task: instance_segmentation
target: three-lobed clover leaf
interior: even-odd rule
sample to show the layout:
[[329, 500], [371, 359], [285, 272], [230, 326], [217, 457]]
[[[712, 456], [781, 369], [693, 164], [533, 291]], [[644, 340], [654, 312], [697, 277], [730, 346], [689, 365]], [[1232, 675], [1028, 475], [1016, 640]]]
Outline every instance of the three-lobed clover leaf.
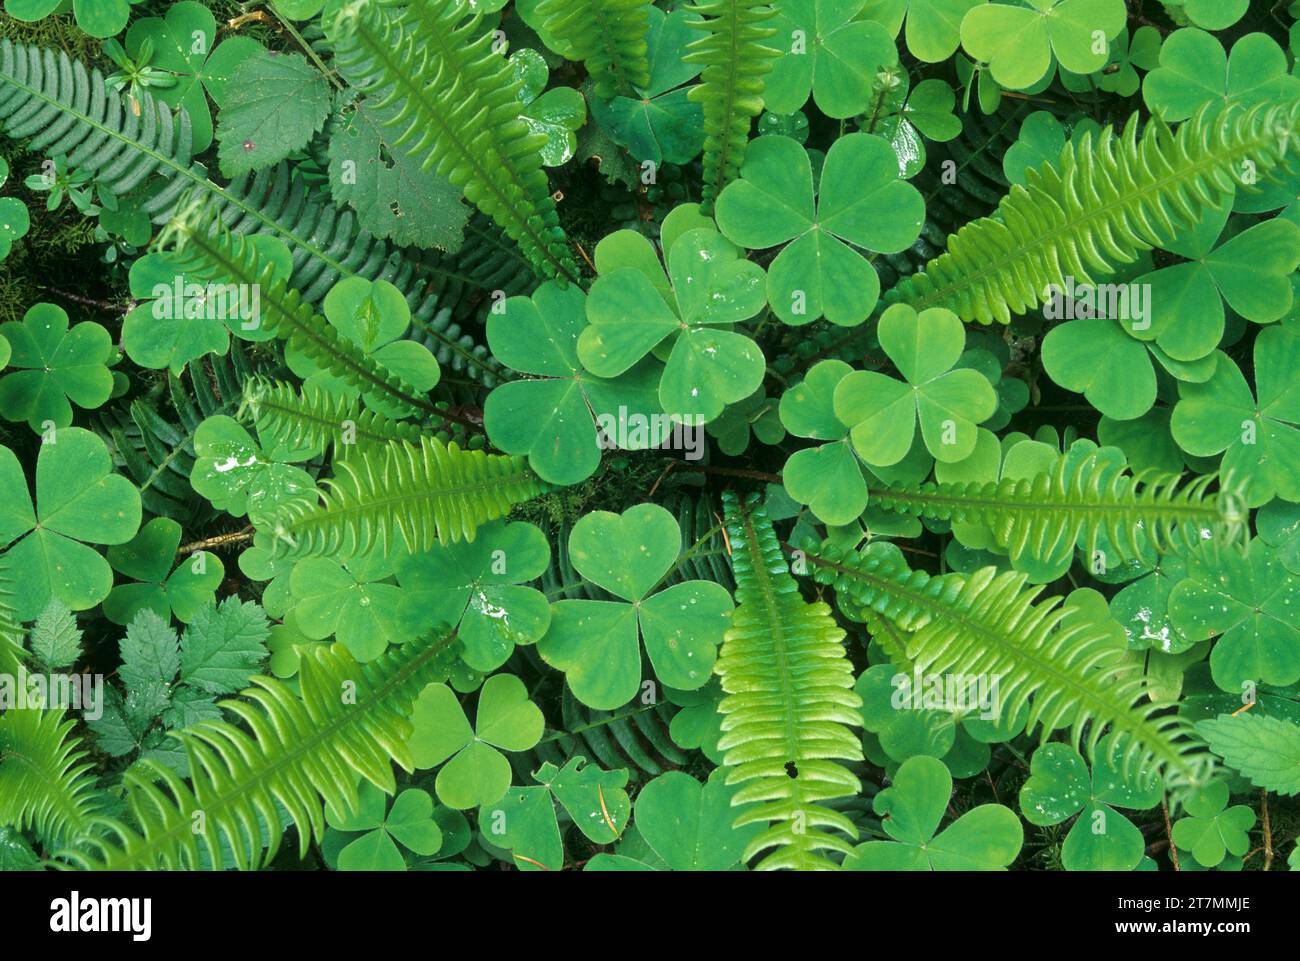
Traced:
[[[411, 386], [421, 391], [431, 390], [440, 380], [440, 368], [432, 353], [418, 342], [403, 338], [410, 325], [410, 307], [400, 291], [386, 280], [370, 281], [355, 275], [338, 281], [325, 296], [322, 309], [327, 321], [344, 337], [359, 346], [364, 352]], [[331, 374], [319, 370], [311, 358], [291, 347], [285, 350], [286, 364], [307, 383], [352, 396], [360, 395], [368, 408], [390, 417], [399, 417], [407, 413], [398, 402], [379, 390], [358, 391]]]
[[1283, 567], [1271, 547], [1259, 540], [1251, 542], [1245, 554], [1205, 543], [1187, 557], [1188, 577], [1173, 587], [1168, 599], [1169, 618], [1192, 642], [1222, 635], [1209, 655], [1213, 679], [1224, 691], [1239, 692], [1245, 683], [1291, 684], [1300, 679], [1300, 623], [1295, 615], [1300, 603], [1300, 582]]
[[202, 606], [211, 602], [224, 577], [224, 565], [216, 555], [204, 550], [197, 551], [176, 561], [182, 535], [182, 527], [171, 518], [157, 517], [142, 526], [136, 536], [127, 543], [110, 547], [107, 553], [110, 566], [137, 582], [115, 586], [103, 603], [104, 614], [109, 620], [122, 625], [130, 624], [140, 610], [149, 609], [165, 620], [173, 615], [183, 623], [188, 623]]
[[545, 634], [552, 620], [551, 607], [543, 593], [523, 584], [541, 576], [550, 564], [550, 546], [539, 528], [530, 523], [497, 521], [479, 528], [474, 541], [438, 546], [426, 553], [402, 558], [397, 565], [397, 578], [403, 589], [401, 619], [422, 628], [442, 624], [454, 627], [463, 646], [461, 658], [473, 669], [487, 674], [504, 664], [518, 644], [533, 644]]
[[509, 56], [514, 78], [522, 82], [517, 95], [521, 105], [520, 117], [534, 133], [539, 133], [548, 138], [539, 150], [543, 166], [554, 167], [563, 164], [575, 154], [577, 142], [576, 132], [586, 122], [586, 102], [578, 91], [570, 87], [556, 87], [545, 91], [550, 73], [543, 57], [533, 49], [521, 48]]
[[23, 574], [14, 583], [13, 605], [19, 621], [33, 620], [54, 597], [74, 611], [87, 610], [106, 598], [112, 586], [112, 571], [107, 561], [88, 544], [114, 545], [131, 541], [141, 524], [140, 493], [129, 480], [113, 472], [112, 459], [102, 439], [82, 428], [65, 428], [55, 431], [48, 443], [42, 444], [35, 469], [35, 507], [30, 497], [23, 468], [10, 448], [0, 446], [0, 489], [7, 493], [0, 501], [0, 547], [9, 569]]
[[686, 164], [699, 155], [704, 143], [704, 119], [702, 106], [690, 98], [692, 87], [685, 84], [701, 72], [701, 65], [685, 60], [679, 53], [699, 35], [690, 26], [691, 12], [683, 7], [666, 14], [657, 7], [649, 7], [646, 36], [647, 58], [651, 68], [649, 84], [635, 90], [637, 97], [618, 95], [607, 101], [592, 93], [589, 102], [593, 119], [619, 144], [625, 146], [637, 162], [658, 164]]
[[200, 423], [194, 434], [195, 459], [190, 476], [191, 487], [217, 508], [237, 517], [247, 514], [252, 521], [270, 516], [281, 502], [312, 490], [316, 486], [310, 474], [291, 463], [309, 457], [311, 452], [263, 449], [239, 422], [225, 415], [213, 415]]
[[517, 867], [522, 871], [559, 870], [563, 867], [563, 840], [555, 808], [556, 801], [588, 840], [599, 845], [612, 843], [623, 833], [632, 809], [625, 789], [628, 779], [627, 770], [604, 771], [577, 754], [561, 767], [545, 762], [532, 776], [539, 786], [511, 787], [496, 805], [480, 809], [480, 831], [489, 844], [509, 850]]
[[[248, 341], [265, 341], [275, 336], [260, 321], [260, 294], [256, 302], [250, 289], [236, 289], [232, 296], [229, 286], [192, 281], [183, 271], [181, 256], [169, 250], [144, 254], [131, 265], [128, 280], [131, 294], [138, 302], [122, 323], [122, 348], [138, 366], [153, 369], [167, 368], [178, 374], [191, 361], [210, 353], [226, 355], [231, 334]], [[257, 252], [259, 264], [271, 266], [271, 280], [288, 279], [294, 263], [288, 247], [275, 237], [256, 235], [248, 239]]]
[[1201, 458], [1223, 453], [1220, 469], [1227, 476], [1248, 480], [1245, 496], [1249, 507], [1262, 506], [1276, 495], [1293, 502], [1300, 501], [1300, 410], [1300, 391], [1296, 391], [1294, 373], [1300, 366], [1300, 329], [1275, 325], [1260, 331], [1254, 346], [1254, 366], [1257, 388], [1255, 396], [1238, 366], [1220, 350], [1212, 355], [1216, 362], [1213, 375], [1204, 383], [1179, 382], [1179, 398], [1171, 419], [1171, 432], [1180, 449]]
[[803, 381], [790, 389], [782, 396], [779, 409], [782, 422], [792, 435], [828, 442], [818, 446], [800, 450], [790, 456], [782, 472], [782, 483], [791, 498], [808, 506], [815, 516], [824, 523], [838, 526], [850, 523], [861, 515], [867, 504], [868, 497], [866, 480], [848, 439], [849, 427], [836, 416], [833, 400], [837, 386], [853, 372], [853, 368], [842, 360], [823, 360], [810, 368]]
[[961, 23], [966, 14], [986, 0], [867, 0], [860, 17], [880, 22], [896, 37], [906, 21], [905, 39], [908, 50], [921, 61], [931, 63], [943, 62], [954, 53], [959, 45]]
[[398, 793], [389, 806], [387, 795], [368, 781], [362, 781], [358, 791], [359, 804], [356, 810], [341, 814], [327, 806], [325, 813], [327, 823], [332, 830], [352, 836], [336, 839], [343, 845], [337, 855], [338, 871], [402, 871], [407, 869], [407, 863], [398, 845], [419, 856], [430, 856], [438, 852], [443, 842], [443, 833], [434, 818], [433, 800], [426, 791], [411, 787]]
[[[725, 784], [725, 772], [718, 767], [703, 784], [683, 771], [669, 771], [646, 783], [637, 795], [633, 821], [642, 838], [671, 871], [723, 871], [733, 869], [741, 860], [747, 846], [762, 828], [757, 822], [736, 827], [737, 809], [731, 804], [737, 788]], [[627, 870], [627, 866], [617, 863], [628, 859], [605, 855], [599, 856], [614, 862], [589, 866], [588, 870]], [[637, 861], [642, 869], [650, 866]]]
[[1054, 382], [1069, 390], [1082, 393], [1090, 404], [1104, 415], [1118, 421], [1132, 420], [1147, 413], [1156, 401], [1157, 379], [1147, 348], [1125, 330], [1129, 322], [1107, 317], [1089, 317], [1065, 322], [1053, 328], [1043, 340], [1041, 349], [1043, 368]]
[[290, 576], [290, 588], [294, 601], [291, 616], [292, 624], [309, 640], [322, 640], [331, 636], [346, 647], [358, 662], [368, 662], [382, 655], [390, 644], [406, 642], [418, 634], [419, 626], [405, 615], [402, 605], [407, 593], [392, 581], [393, 562], [379, 552], [370, 555], [352, 558], [344, 563], [325, 557], [306, 557], [295, 565]]
[[[638, 362], [612, 380], [596, 376], [584, 369], [578, 355], [577, 341], [586, 324], [587, 295], [573, 284], [563, 288], [547, 281], [529, 297], [511, 297], [487, 317], [487, 339], [493, 355], [506, 366], [533, 377], [503, 383], [491, 390], [484, 407], [484, 425], [493, 444], [506, 453], [528, 456], [530, 466], [543, 479], [554, 484], [573, 484], [588, 478], [598, 468], [602, 444], [621, 440], [633, 446], [650, 447], [662, 443], [670, 428], [659, 407], [660, 365], [652, 357]], [[639, 432], [625, 428], [644, 424]]]
[[[125, 47], [130, 56], [176, 76], [175, 84], [151, 91], [157, 99], [171, 106], [183, 109], [190, 119], [193, 139], [192, 152], [198, 155], [212, 143], [213, 130], [207, 95], [219, 107], [224, 106], [227, 83], [238, 65], [262, 50], [261, 44], [246, 36], [230, 36], [214, 48], [217, 29], [215, 17], [209, 8], [193, 0], [181, 0], [169, 7], [163, 17], [147, 17], [135, 21], [127, 32]], [[148, 58], [140, 56], [149, 48], [152, 52]]]
[[879, 298], [880, 282], [874, 267], [850, 245], [882, 253], [896, 253], [910, 246], [919, 234], [925, 215], [925, 204], [918, 190], [899, 179], [897, 158], [885, 140], [861, 133], [841, 136], [827, 152], [814, 199], [814, 178], [807, 151], [793, 139], [775, 136], [760, 137], [749, 145], [738, 179], [725, 187], [717, 201], [717, 223], [727, 239], [752, 250], [785, 245], [767, 270], [767, 296], [774, 312], [786, 323], [800, 325], [825, 317], [839, 326], [854, 326], [867, 318]]
[[777, 32], [764, 42], [782, 53], [765, 80], [764, 101], [767, 108], [778, 114], [790, 114], [802, 108], [811, 94], [814, 102], [825, 115], [842, 120], [864, 111], [870, 102], [873, 82], [880, 69], [897, 63], [897, 50], [891, 33], [877, 21], [857, 19], [867, 0], [776, 0], [772, 5], [777, 15], [766, 23]]
[[1172, 840], [1178, 848], [1189, 852], [1202, 867], [1211, 868], [1221, 863], [1228, 854], [1239, 857], [1247, 852], [1249, 845], [1248, 832], [1257, 819], [1254, 811], [1246, 805], [1228, 806], [1230, 794], [1227, 781], [1217, 780], [1190, 795], [1185, 804], [1186, 817], [1181, 818], [1173, 824]]
[[1077, 815], [1064, 840], [1061, 853], [1064, 868], [1071, 871], [1127, 871], [1136, 869], [1145, 854], [1146, 842], [1140, 830], [1115, 808], [1146, 810], [1159, 804], [1162, 794], [1160, 781], [1148, 778], [1145, 784], [1133, 784], [1122, 776], [1105, 740], [1097, 749], [1091, 770], [1074, 746], [1056, 742], [1043, 745], [1032, 755], [1030, 776], [1020, 790], [1020, 807], [1029, 823], [1041, 826], [1060, 824]]
[[1061, 80], [1064, 87], [1072, 92], [1083, 92], [1093, 88], [1127, 97], [1133, 96], [1139, 90], [1141, 82], [1137, 70], [1148, 72], [1158, 67], [1163, 38], [1154, 26], [1142, 26], [1131, 35], [1127, 28], [1111, 41], [1108, 62], [1098, 71], [1086, 77], [1062, 69]]
[[939, 462], [952, 463], [963, 460], [973, 452], [977, 437], [976, 425], [996, 413], [997, 394], [984, 376], [971, 368], [953, 369], [965, 346], [965, 330], [956, 315], [945, 309], [929, 309], [918, 314], [906, 304], [894, 304], [880, 317], [878, 341], [905, 379], [906, 383], [874, 371], [855, 371], [843, 378], [833, 392], [833, 411], [840, 421], [851, 426], [850, 437], [854, 448], [868, 465], [887, 467], [901, 462], [912, 446], [918, 420], [925, 447]]
[[901, 764], [890, 786], [876, 795], [872, 808], [882, 816], [882, 827], [895, 841], [872, 841], [859, 846], [845, 859], [844, 868], [851, 870], [1004, 870], [1017, 856], [1023, 842], [1023, 830], [1014, 812], [1000, 804], [983, 804], [965, 813], [941, 832], [937, 832], [952, 795], [952, 777], [942, 762], [932, 757], [916, 756]]
[[537, 647], [545, 662], [564, 672], [575, 697], [587, 706], [608, 711], [628, 703], [641, 687], [641, 638], [659, 682], [683, 690], [695, 690], [707, 683], [733, 605], [730, 595], [719, 583], [693, 579], [655, 592], [682, 552], [682, 535], [677, 521], [664, 507], [641, 503], [619, 515], [599, 510], [585, 515], [573, 526], [569, 539], [569, 559], [582, 577], [621, 600], [561, 600], [554, 604], [550, 629]]
[[731, 456], [738, 456], [748, 450], [751, 433], [761, 444], [774, 445], [779, 444], [786, 434], [779, 417], [776, 403], [767, 397], [765, 388], [760, 387], [758, 391], [743, 400], [728, 406], [718, 418], [708, 424], [706, 432], [718, 441], [719, 450]]
[[975, 60], [988, 64], [993, 78], [1003, 87], [1018, 90], [1035, 86], [1052, 72], [1053, 57], [1066, 69], [1078, 74], [1090, 74], [1106, 66], [1109, 48], [1107, 44], [1098, 45], [1098, 34], [1108, 42], [1120, 34], [1128, 19], [1124, 0], [1029, 0], [1028, 4], [990, 3], [974, 7], [963, 19], [960, 29], [962, 45]]
[[532, 748], [540, 739], [545, 724], [541, 711], [529, 699], [524, 683], [513, 675], [497, 674], [487, 679], [479, 692], [476, 719], [472, 727], [453, 690], [444, 683], [429, 684], [418, 697], [411, 715], [413, 730], [408, 743], [415, 766], [422, 770], [443, 765], [434, 782], [438, 800], [457, 811], [492, 804], [502, 799], [511, 783], [511, 766], [501, 751], [520, 752]]
[[1262, 103], [1274, 103], [1296, 96], [1300, 91], [1300, 79], [1289, 74], [1285, 52], [1271, 37], [1260, 33], [1247, 34], [1235, 43], [1230, 54], [1226, 54], [1220, 41], [1210, 34], [1195, 28], [1177, 30], [1167, 38], [1160, 52], [1159, 66], [1148, 74], [1143, 85], [1143, 97], [1151, 111], [1170, 123], [1187, 119], [1207, 104], [1214, 103], [1216, 111], [1239, 110]]
[[108, 366], [117, 356], [109, 332], [98, 323], [87, 321], [69, 327], [69, 316], [57, 305], [41, 303], [28, 308], [21, 321], [11, 321], [0, 325], [0, 334], [9, 344], [8, 372], [0, 381], [0, 415], [11, 421], [26, 421], [33, 430], [41, 434], [50, 422], [58, 429], [72, 424], [72, 404], [85, 409], [94, 409], [104, 404], [113, 392], [114, 380]]
[[661, 409], [683, 424], [701, 424], [718, 417], [726, 405], [745, 399], [761, 385], [766, 368], [762, 352], [751, 338], [729, 328], [760, 313], [766, 303], [763, 268], [740, 256], [740, 251], [720, 233], [707, 227], [692, 227], [666, 243], [666, 275], [648, 243], [639, 246], [632, 231], [619, 231], [601, 242], [620, 249], [607, 257], [607, 267], [593, 283], [587, 301], [588, 326], [578, 337], [577, 354], [585, 368], [600, 377], [612, 378], [622, 375], [666, 341], [667, 359], [658, 387]]

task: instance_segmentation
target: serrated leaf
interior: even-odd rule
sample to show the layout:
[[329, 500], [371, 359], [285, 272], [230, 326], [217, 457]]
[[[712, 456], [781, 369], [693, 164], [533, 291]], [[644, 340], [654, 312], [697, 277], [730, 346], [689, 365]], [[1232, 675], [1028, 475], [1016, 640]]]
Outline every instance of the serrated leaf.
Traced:
[[245, 686], [260, 662], [268, 653], [265, 642], [269, 635], [269, 622], [262, 608], [252, 602], [241, 602], [232, 596], [217, 606], [202, 607], [195, 615], [181, 641], [180, 674], [183, 682], [214, 694], [228, 694], [239, 690]]

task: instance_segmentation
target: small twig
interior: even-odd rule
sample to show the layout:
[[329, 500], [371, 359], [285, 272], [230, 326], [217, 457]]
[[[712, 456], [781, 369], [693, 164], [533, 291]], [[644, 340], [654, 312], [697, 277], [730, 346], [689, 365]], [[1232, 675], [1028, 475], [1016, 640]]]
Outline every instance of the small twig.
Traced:
[[1173, 866], [1175, 871], [1181, 871], [1176, 848], [1172, 840], [1172, 827], [1167, 800], [1162, 798], [1161, 805], [1169, 851]]
[[679, 463], [679, 469], [720, 476], [730, 476], [762, 481], [775, 484], [782, 484], [781, 475], [756, 470], [708, 465], [698, 465]]
[[1270, 871], [1274, 855], [1272, 839], [1270, 816], [1267, 798], [1268, 793], [1267, 789], [1261, 789], [1261, 814], [1263, 837], [1263, 846], [1264, 856], [1263, 871]]
[[217, 535], [180, 546], [177, 550], [177, 555], [188, 555], [200, 550], [217, 549], [250, 540], [254, 537], [255, 531], [251, 525], [240, 531]]
[[126, 314], [131, 308], [131, 304], [114, 303], [87, 297], [57, 288], [51, 287], [42, 287], [44, 291], [64, 298], [70, 301], [87, 306], [94, 307], [115, 314]]

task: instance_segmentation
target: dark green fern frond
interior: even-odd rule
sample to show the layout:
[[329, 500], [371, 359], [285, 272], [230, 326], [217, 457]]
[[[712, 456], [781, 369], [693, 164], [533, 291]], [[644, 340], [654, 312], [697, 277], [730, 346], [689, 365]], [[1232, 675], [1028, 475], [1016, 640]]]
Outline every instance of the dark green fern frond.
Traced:
[[762, 112], [765, 79], [780, 51], [762, 43], [776, 32], [762, 23], [775, 14], [767, 3], [755, 0], [699, 0], [688, 9], [699, 18], [689, 23], [707, 34], [689, 44], [683, 62], [703, 64], [700, 84], [690, 89], [689, 98], [703, 105], [705, 126], [704, 165], [701, 210], [710, 213], [714, 201], [724, 186], [736, 177], [743, 160], [752, 120]]
[[645, 88], [650, 82], [647, 36], [651, 0], [542, 0], [536, 7], [536, 15], [544, 23], [545, 31], [566, 47], [560, 51], [567, 59], [582, 60], [593, 80], [595, 95], [607, 99], [619, 94], [629, 97], [637, 96], [635, 88]]
[[1055, 597], [1038, 600], [1043, 587], [1026, 587], [1026, 575], [987, 567], [966, 576], [951, 574], [935, 577], [909, 569], [895, 553], [845, 551], [828, 543], [805, 547], [811, 575], [857, 604], [891, 620], [906, 632], [904, 654], [922, 674], [981, 675], [998, 681], [999, 713], [1013, 717], [1028, 706], [1028, 731], [1041, 724], [1043, 740], [1055, 730], [1069, 725], [1072, 739], [1092, 753], [1105, 732], [1114, 732], [1108, 748], [1126, 773], [1159, 772], [1174, 789], [1205, 782], [1212, 760], [1192, 738], [1189, 724], [1148, 699], [1144, 678], [1104, 629], [1083, 619], [1065, 620], [1073, 609]]
[[533, 134], [518, 114], [517, 81], [494, 46], [493, 33], [481, 29], [481, 15], [456, 0], [415, 0], [390, 14], [378, 0], [358, 0], [341, 9], [328, 28], [341, 73], [370, 99], [381, 125], [392, 134], [390, 143], [460, 187], [469, 201], [494, 219], [541, 273], [549, 277], [576, 282], [579, 272], [568, 250], [539, 152], [545, 135]]
[[1080, 459], [1063, 454], [1051, 469], [1030, 478], [981, 483], [925, 483], [918, 486], [895, 485], [871, 492], [872, 504], [888, 510], [927, 518], [982, 523], [991, 529], [998, 545], [1007, 550], [1014, 562], [1026, 557], [1049, 566], [1067, 562], [1079, 542], [1093, 558], [1102, 540], [1119, 556], [1106, 558], [1108, 567], [1120, 561], [1140, 560], [1145, 546], [1163, 554], [1211, 539], [1221, 543], [1238, 543], [1246, 529], [1247, 512], [1236, 488], [1207, 493], [1216, 476], [1204, 474], [1183, 485], [1180, 475], [1146, 471], [1134, 475], [1094, 453]]
[[409, 772], [414, 768], [407, 743], [412, 728], [407, 715], [424, 686], [446, 678], [453, 634], [443, 633], [395, 647], [377, 660], [358, 665], [342, 645], [303, 647], [300, 674], [301, 696], [275, 677], [257, 676], [242, 699], [221, 702], [248, 730], [225, 721], [204, 721], [176, 733], [187, 754], [191, 776], [188, 784], [167, 767], [146, 761], [128, 770], [124, 780], [134, 825], [109, 821], [109, 832], [86, 854], [69, 854], [70, 860], [84, 868], [113, 870], [225, 868], [256, 869], [274, 858], [282, 838], [281, 808], [298, 829], [300, 857], [325, 831], [322, 803], [341, 815], [356, 808], [359, 776], [391, 794], [395, 789], [392, 762]]
[[363, 452], [336, 464], [337, 476], [325, 481], [326, 489], [311, 497], [294, 499], [283, 504], [272, 526], [277, 551], [290, 556], [327, 555], [355, 556], [373, 550], [389, 555], [402, 548], [413, 554], [431, 549], [436, 544], [472, 540], [479, 525], [506, 515], [514, 505], [541, 492], [545, 486], [527, 466], [526, 458], [463, 450], [457, 445], [425, 436], [416, 444], [398, 440], [389, 442], [382, 450]]
[[0, 825], [14, 825], [21, 829], [32, 828], [50, 849], [66, 846], [94, 834], [99, 799], [92, 768], [80, 738], [72, 733], [75, 722], [64, 717], [64, 712], [35, 709], [12, 709], [0, 715]]
[[360, 346], [342, 335], [295, 290], [287, 286], [285, 279], [274, 277], [274, 264], [262, 258], [254, 244], [220, 226], [211, 234], [200, 225], [202, 218], [182, 217], [168, 227], [177, 237], [177, 251], [183, 256], [183, 272], [201, 281], [220, 284], [239, 283], [259, 290], [260, 322], [264, 328], [313, 361], [321, 369], [333, 374], [354, 388], [383, 396], [410, 417], [439, 413], [437, 407], [426, 395], [369, 355]]
[[100, 187], [119, 195], [134, 189], [163, 164], [186, 169], [191, 161], [192, 133], [188, 116], [182, 111], [174, 116], [171, 109], [141, 90], [136, 96], [136, 107], [128, 108], [122, 98], [107, 88], [102, 73], [89, 70], [63, 53], [15, 44], [7, 39], [0, 41], [0, 124], [8, 136], [16, 140], [29, 139], [28, 150], [47, 157], [65, 156], [70, 168], [91, 172]]
[[1290, 101], [1226, 115], [1209, 104], [1175, 132], [1153, 119], [1139, 137], [1136, 114], [1120, 135], [1107, 127], [1095, 142], [1089, 134], [1067, 144], [1057, 162], [1030, 172], [1026, 187], [1014, 186], [993, 215], [968, 224], [949, 239], [947, 252], [927, 264], [924, 271], [900, 282], [888, 297], [919, 309], [945, 306], [969, 321], [1009, 323], [1012, 314], [1021, 314], [1051, 298], [1050, 286], [1063, 287], [1067, 277], [1088, 285], [1189, 225], [1240, 187], [1244, 171], [1255, 170], [1260, 178], [1295, 169], [1294, 152], [1288, 147], [1300, 131], [1300, 102]]
[[862, 787], [857, 777], [838, 762], [862, 760], [860, 740], [851, 728], [861, 726], [861, 700], [853, 689], [853, 668], [843, 649], [844, 631], [837, 626], [826, 603], [806, 603], [790, 573], [764, 508], [756, 495], [743, 502], [729, 493], [724, 499], [738, 603], [715, 665], [725, 695], [719, 705], [723, 734], [720, 743], [730, 784], [740, 784], [732, 803], [753, 805], [735, 824], [767, 823], [771, 825], [751, 842], [742, 857], [747, 860], [769, 850], [758, 868], [832, 869], [838, 866], [825, 852], [848, 853], [858, 832], [848, 817], [817, 802], [858, 794]]

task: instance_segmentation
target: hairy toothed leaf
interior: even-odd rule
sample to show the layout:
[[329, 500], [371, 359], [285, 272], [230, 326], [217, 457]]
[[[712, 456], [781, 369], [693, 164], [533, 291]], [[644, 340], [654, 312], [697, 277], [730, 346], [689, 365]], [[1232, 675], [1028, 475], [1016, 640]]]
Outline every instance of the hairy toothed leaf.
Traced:
[[217, 605], [208, 605], [196, 611], [181, 640], [180, 678], [183, 682], [213, 694], [227, 694], [238, 690], [252, 679], [258, 665], [267, 655], [265, 643], [269, 633], [269, 623], [262, 608], [252, 602], [243, 602], [232, 596]]
[[322, 127], [330, 109], [330, 89], [325, 77], [302, 56], [264, 51], [250, 57], [235, 68], [226, 89], [225, 102], [219, 115], [216, 134], [221, 171], [229, 177], [270, 166], [305, 146]]
[[1195, 729], [1207, 742], [1212, 751], [1258, 786], [1288, 796], [1300, 793], [1300, 725], [1274, 717], [1250, 713], [1238, 715], [1225, 715], [1198, 723]]
[[52, 598], [31, 627], [28, 640], [28, 648], [37, 662], [48, 668], [62, 668], [70, 666], [82, 655], [82, 633], [71, 610], [56, 598]]

